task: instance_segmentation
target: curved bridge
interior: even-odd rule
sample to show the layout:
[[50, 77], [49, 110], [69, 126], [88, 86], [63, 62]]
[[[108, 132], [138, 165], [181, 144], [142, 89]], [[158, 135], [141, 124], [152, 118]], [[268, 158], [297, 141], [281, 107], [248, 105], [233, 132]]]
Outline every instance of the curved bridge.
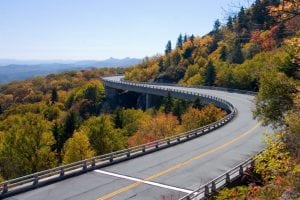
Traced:
[[[254, 106], [252, 95], [232, 92], [199, 88], [190, 88], [171, 85], [149, 84], [138, 84], [121, 81], [122, 76], [103, 78], [105, 85], [112, 88], [165, 96], [169, 93], [174, 97], [184, 99], [191, 99], [198, 95], [205, 103], [214, 102], [219, 106], [232, 112], [227, 117], [218, 122], [202, 128], [177, 136], [146, 145], [101, 156], [71, 164], [64, 168], [60, 167], [6, 182], [2, 187], [2, 194], [9, 194], [10, 188], [15, 184], [16, 192], [22, 192], [22, 186], [20, 182], [36, 189], [7, 198], [12, 200], [57, 199], [146, 199], [178, 199], [183, 197], [224, 173], [233, 168], [262, 150], [263, 132], [267, 131], [268, 127], [262, 127], [257, 121], [252, 118], [252, 110]], [[215, 181], [212, 186], [203, 188], [207, 192], [216, 188]], [[227, 174], [225, 182], [229, 180], [231, 175]], [[56, 181], [58, 182], [42, 187], [36, 188]], [[78, 174], [82, 175], [69, 178], [67, 178]]]

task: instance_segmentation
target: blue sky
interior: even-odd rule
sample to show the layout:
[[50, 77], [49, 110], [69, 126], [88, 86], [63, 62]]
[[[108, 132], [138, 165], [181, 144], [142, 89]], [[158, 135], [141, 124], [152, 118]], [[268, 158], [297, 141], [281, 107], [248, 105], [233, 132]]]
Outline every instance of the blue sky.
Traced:
[[0, 58], [39, 60], [49, 60], [53, 59], [70, 60], [95, 59], [99, 60], [111, 57], [121, 58], [126, 57], [136, 57], [141, 58], [145, 56], [151, 56], [157, 53], [162, 53], [168, 40], [175, 42], [180, 33], [185, 33], [199, 35], [203, 35], [212, 29], [213, 23], [218, 18], [223, 20], [226, 15], [224, 10], [236, 10], [232, 5], [236, 6], [241, 4], [248, 5], [248, 1], [236, 0], [210, 0], [208, 1], [200, 0], [99, 0], [1, 0], [0, 5], [1, 14], [0, 21]]

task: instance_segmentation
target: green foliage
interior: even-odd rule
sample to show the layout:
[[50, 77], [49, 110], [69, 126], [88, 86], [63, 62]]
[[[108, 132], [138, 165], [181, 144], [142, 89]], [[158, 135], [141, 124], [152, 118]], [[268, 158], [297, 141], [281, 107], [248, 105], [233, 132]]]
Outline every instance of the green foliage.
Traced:
[[284, 143], [281, 141], [282, 135], [277, 134], [276, 136], [266, 135], [266, 141], [267, 147], [262, 153], [258, 154], [255, 158], [255, 171], [260, 174], [265, 182], [268, 182], [273, 180], [277, 177], [286, 175], [288, 173], [293, 173], [293, 171], [295, 163], [293, 163]]
[[293, 101], [292, 99], [293, 95], [296, 91], [295, 85], [282, 73], [268, 72], [262, 75], [260, 82], [260, 89], [258, 94], [256, 98], [256, 108], [254, 112], [255, 117], [256, 117], [263, 121], [264, 124], [271, 124], [276, 127], [282, 125], [284, 119], [284, 115], [293, 105]]
[[51, 100], [52, 104], [53, 104], [58, 101], [58, 94], [56, 88], [53, 88], [51, 92]]
[[101, 155], [102, 154], [107, 153], [125, 148], [125, 139], [121, 130], [119, 129], [115, 129], [111, 119], [110, 116], [106, 115], [102, 115], [99, 117], [92, 117], [87, 120], [83, 125], [81, 128], [82, 131], [87, 133], [90, 143], [97, 155]]
[[13, 115], [1, 122], [0, 127], [1, 134], [0, 149], [0, 159], [1, 167], [0, 171], [2, 176], [6, 179], [12, 178], [39, 171], [45, 169], [53, 167], [56, 165], [55, 154], [51, 151], [51, 147], [55, 142], [53, 135], [51, 133], [49, 123], [40, 116], [38, 115], [28, 113], [22, 116], [20, 115]]
[[214, 85], [216, 76], [215, 67], [212, 62], [213, 61], [209, 61], [205, 69], [204, 74], [203, 74], [205, 79], [204, 82], [205, 85], [210, 86]]
[[167, 54], [171, 53], [172, 49], [172, 45], [170, 40], [169, 40], [166, 46], [165, 53]]
[[68, 139], [64, 146], [63, 151], [63, 163], [65, 164], [82, 160], [89, 158], [95, 155], [95, 152], [93, 151], [89, 142], [89, 140], [85, 133], [79, 132], [75, 132], [72, 138]]

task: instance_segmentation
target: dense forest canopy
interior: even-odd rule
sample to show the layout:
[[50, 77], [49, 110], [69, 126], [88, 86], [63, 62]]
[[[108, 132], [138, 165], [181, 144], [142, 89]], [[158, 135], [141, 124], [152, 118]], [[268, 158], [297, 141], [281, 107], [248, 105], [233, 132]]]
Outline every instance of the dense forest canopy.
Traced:
[[224, 117], [227, 113], [212, 105], [203, 106], [198, 98], [195, 102], [182, 101], [169, 97], [157, 97], [152, 109], [143, 110], [133, 104], [126, 104], [126, 99], [124, 104], [127, 108], [121, 107], [118, 103], [113, 105], [111, 99], [106, 99], [104, 86], [100, 79], [100, 76], [121, 74], [124, 69], [91, 69], [93, 70], [72, 71], [44, 77], [39, 77], [24, 81], [14, 82], [0, 86], [0, 103], [1, 107], [0, 120], [0, 179], [9, 179], [32, 173], [60, 165], [69, 163], [133, 146], [142, 144], [167, 137], [211, 123]]

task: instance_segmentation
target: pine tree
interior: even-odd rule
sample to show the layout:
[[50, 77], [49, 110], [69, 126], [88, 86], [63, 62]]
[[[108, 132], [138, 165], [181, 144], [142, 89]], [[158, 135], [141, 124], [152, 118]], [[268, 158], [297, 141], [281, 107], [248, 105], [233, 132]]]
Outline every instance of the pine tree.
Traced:
[[206, 67], [204, 72], [204, 76], [205, 80], [204, 79], [204, 84], [208, 86], [213, 86], [215, 81], [216, 76], [215, 67], [212, 62], [210, 59]]
[[171, 53], [172, 49], [172, 45], [170, 40], [169, 40], [166, 46], [165, 53], [167, 54]]
[[228, 28], [228, 29], [232, 31], [233, 29], [233, 20], [231, 16], [229, 16], [227, 22], [227, 24], [226, 24]]
[[53, 88], [51, 92], [51, 103], [53, 104], [58, 101], [58, 94], [56, 88]]
[[188, 38], [187, 34], [185, 34], [184, 37], [183, 41], [184, 43], [187, 42]]
[[244, 60], [241, 48], [241, 46], [240, 42], [237, 38], [234, 42], [233, 49], [230, 56], [230, 62], [232, 63], [239, 64], [243, 63]]
[[173, 106], [173, 100], [172, 100], [170, 92], [168, 92], [168, 96], [165, 98], [164, 107], [164, 112], [167, 114], [171, 112], [172, 112]]
[[228, 55], [226, 46], [222, 46], [220, 53], [220, 57], [219, 57], [221, 61], [225, 62], [227, 59], [227, 53]]
[[201, 109], [203, 107], [201, 103], [201, 101], [199, 97], [197, 97], [193, 102], [193, 108]]
[[193, 42], [195, 38], [196, 37], [192, 34], [189, 39], [190, 39], [191, 42]]
[[181, 49], [182, 47], [183, 42], [182, 35], [183, 34], [180, 34], [177, 40], [177, 42], [176, 47]]
[[214, 23], [213, 31], [215, 32], [219, 32], [219, 27], [220, 29], [221, 24], [218, 18]]

